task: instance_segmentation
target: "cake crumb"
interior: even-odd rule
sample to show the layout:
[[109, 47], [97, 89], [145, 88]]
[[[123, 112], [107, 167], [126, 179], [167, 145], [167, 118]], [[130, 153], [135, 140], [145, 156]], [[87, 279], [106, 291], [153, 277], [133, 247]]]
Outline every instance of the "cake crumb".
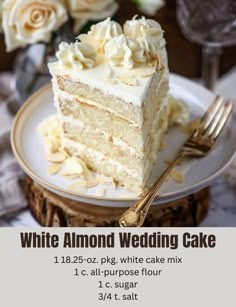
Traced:
[[185, 180], [185, 178], [183, 174], [179, 171], [174, 168], [171, 172], [170, 175], [173, 180], [178, 183], [183, 183]]
[[186, 126], [187, 123], [189, 118], [189, 109], [185, 102], [183, 100], [179, 99], [176, 98], [170, 95], [169, 96], [169, 103], [170, 107], [169, 120], [169, 125], [170, 127], [177, 126], [183, 127]]
[[106, 190], [104, 186], [103, 186], [99, 188], [95, 191], [95, 195], [99, 197], [105, 196]]

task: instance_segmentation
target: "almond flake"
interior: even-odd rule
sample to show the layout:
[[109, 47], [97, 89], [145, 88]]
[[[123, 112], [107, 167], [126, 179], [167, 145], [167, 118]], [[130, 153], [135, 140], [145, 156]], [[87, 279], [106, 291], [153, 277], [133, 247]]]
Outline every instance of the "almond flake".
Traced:
[[67, 158], [71, 157], [70, 156], [68, 152], [63, 148], [61, 148], [60, 147], [59, 152], [63, 153], [66, 157]]
[[98, 180], [94, 179], [92, 179], [87, 181], [86, 182], [86, 186], [87, 188], [96, 187], [94, 186], [98, 185]]
[[91, 172], [88, 168], [86, 164], [83, 160], [78, 157], [75, 157], [74, 155], [73, 159], [75, 159], [81, 166], [83, 170], [83, 172], [82, 172], [85, 177], [90, 179], [91, 177]]
[[175, 182], [179, 183], [183, 183], [185, 179], [183, 174], [175, 169], [172, 170], [170, 175]]
[[50, 166], [49, 164], [48, 170], [48, 174], [50, 175], [54, 175], [58, 173], [61, 169], [61, 165], [59, 164], [51, 164]]
[[144, 67], [146, 68], [141, 68], [136, 70], [135, 73], [136, 76], [139, 77], [147, 77], [153, 75], [156, 71], [155, 67]]
[[65, 162], [64, 176], [65, 174], [69, 175], [73, 175], [77, 174], [79, 175], [83, 173], [83, 166], [81, 164], [80, 160], [75, 157], [69, 157]]
[[123, 83], [129, 86], [136, 86], [138, 85], [137, 80], [134, 76], [124, 75], [125, 74], [121, 75], [118, 75], [117, 78]]
[[68, 190], [75, 192], [81, 193], [85, 193], [87, 192], [86, 183], [85, 181], [78, 181], [68, 186]]
[[46, 158], [48, 161], [56, 163], [64, 162], [66, 158], [65, 154], [64, 154], [61, 152], [55, 152], [57, 153], [48, 154]]
[[58, 174], [68, 180], [73, 180], [78, 178], [79, 176], [77, 174], [71, 175], [64, 175], [60, 173]]

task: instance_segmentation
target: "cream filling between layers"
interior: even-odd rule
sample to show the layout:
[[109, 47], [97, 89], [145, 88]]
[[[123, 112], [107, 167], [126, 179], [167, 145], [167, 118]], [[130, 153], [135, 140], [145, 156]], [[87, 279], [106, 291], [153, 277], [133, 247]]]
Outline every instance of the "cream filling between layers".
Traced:
[[[143, 152], [139, 152], [134, 148], [121, 139], [113, 136], [101, 130], [102, 129], [95, 128], [95, 132], [96, 131], [102, 134], [107, 139], [112, 138], [114, 145], [115, 145], [119, 146], [122, 150], [126, 150], [133, 155], [140, 158], [141, 159], [145, 154], [148, 150], [147, 145], [150, 141], [151, 135], [148, 134], [148, 135], [145, 142], [144, 143], [144, 150]], [[82, 120], [78, 120], [71, 116], [66, 115], [68, 116], [63, 115], [59, 110], [58, 115], [60, 120], [62, 124], [65, 123], [72, 125], [70, 126], [75, 126], [79, 128], [84, 129], [93, 130], [93, 128], [88, 128]], [[152, 127], [156, 127], [159, 120], [162, 115], [164, 108], [167, 107], [168, 102], [168, 98], [165, 98], [162, 105], [158, 112], [155, 116], [155, 119], [152, 124]], [[139, 134], [142, 138], [142, 130], [140, 130], [140, 134]]]
[[[110, 158], [108, 158], [105, 156], [100, 152], [82, 144], [80, 144], [65, 137], [63, 137], [62, 142], [62, 143], [64, 147], [69, 149], [70, 147], [74, 148], [79, 157], [80, 156], [84, 154], [82, 153], [86, 154], [87, 158], [92, 159], [93, 162], [98, 165], [102, 162], [104, 161], [109, 165], [116, 169], [120, 172], [126, 173], [131, 177], [135, 179], [139, 182], [142, 183], [142, 182], [147, 180], [154, 161], [151, 157], [156, 157], [157, 151], [158, 151], [158, 147], [152, 152], [150, 154], [150, 159], [147, 159], [146, 163], [143, 170], [141, 168], [140, 173], [135, 170], [131, 169], [115, 160]], [[159, 129], [158, 133], [156, 133], [156, 135], [155, 139], [161, 139], [157, 141], [159, 145], [162, 140], [162, 136], [166, 129], [166, 122], [163, 122], [162, 126]]]
[[[78, 153], [78, 156], [81, 152], [83, 153], [87, 153], [93, 161], [96, 160], [96, 164], [102, 162], [100, 161], [105, 161], [115, 168], [119, 171], [125, 172], [135, 179], [140, 180], [140, 178], [145, 178], [149, 175], [147, 172], [152, 166], [155, 160], [162, 138], [162, 136], [166, 129], [168, 125], [167, 120], [163, 120], [160, 127], [156, 127], [154, 122], [153, 125], [153, 129], [155, 129], [150, 137], [153, 139], [152, 145], [153, 145], [148, 156], [147, 155], [146, 164], [145, 162], [140, 164], [140, 172], [133, 170], [113, 159], [109, 158], [99, 151], [80, 143], [74, 141], [70, 139], [65, 136], [62, 137], [62, 143], [65, 148], [74, 147]], [[168, 112], [167, 107], [164, 113]]]
[[[55, 101], [55, 105], [58, 109], [60, 108], [59, 103], [59, 97], [72, 101], [75, 100], [94, 106], [99, 110], [109, 112], [109, 113], [121, 118], [130, 123], [135, 127], [141, 127], [143, 124], [143, 113], [144, 109], [147, 117], [153, 116], [153, 101], [157, 101], [161, 105], [161, 100], [158, 101], [158, 97], [159, 93], [163, 91], [166, 82], [168, 82], [168, 71], [166, 70], [160, 75], [156, 74], [156, 77], [153, 79], [148, 91], [148, 95], [143, 101], [142, 107], [136, 106], [136, 108], [140, 111], [136, 113], [140, 115], [137, 118], [137, 122], [135, 122], [129, 118], [124, 116], [120, 113], [111, 108], [103, 106], [103, 105], [92, 100], [87, 97], [85, 98], [78, 95], [71, 94], [60, 89], [57, 83], [56, 77], [53, 78], [53, 88]], [[166, 91], [163, 95], [168, 94], [167, 89]], [[126, 109], [127, 116], [129, 112], [128, 113]], [[155, 106], [158, 107], [158, 105]]]

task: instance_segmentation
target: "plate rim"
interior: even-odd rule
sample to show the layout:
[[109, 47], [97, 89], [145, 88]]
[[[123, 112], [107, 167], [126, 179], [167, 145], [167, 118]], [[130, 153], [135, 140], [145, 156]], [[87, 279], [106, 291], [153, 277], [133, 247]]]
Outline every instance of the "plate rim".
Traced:
[[[47, 188], [55, 193], [63, 193], [67, 195], [65, 197], [69, 198], [68, 194], [74, 197], [79, 197], [83, 199], [101, 201], [124, 202], [137, 201], [140, 197], [116, 197], [88, 195], [79, 193], [62, 188], [42, 178], [33, 171], [30, 166], [25, 160], [20, 153], [17, 147], [16, 136], [16, 132], [17, 126], [23, 114], [28, 107], [38, 96], [52, 88], [51, 82], [49, 82], [43, 86], [31, 95], [23, 104], [16, 114], [12, 124], [10, 138], [12, 150], [15, 157], [17, 161], [26, 174], [34, 180], [46, 188]], [[213, 180], [221, 175], [229, 166], [232, 162], [236, 155], [236, 148], [235, 151], [225, 165], [216, 172], [210, 176], [189, 187], [183, 188], [177, 192], [170, 192], [160, 196], [158, 196], [154, 199], [154, 203], [158, 198], [162, 200], [161, 202], [164, 203], [170, 201], [169, 199], [178, 199], [185, 195], [190, 195], [193, 191], [197, 191], [204, 187], [209, 185]], [[200, 88], [202, 90], [204, 90], [212, 95], [215, 95], [201, 85], [187, 78], [174, 73], [170, 73], [170, 78], [178, 79]]]

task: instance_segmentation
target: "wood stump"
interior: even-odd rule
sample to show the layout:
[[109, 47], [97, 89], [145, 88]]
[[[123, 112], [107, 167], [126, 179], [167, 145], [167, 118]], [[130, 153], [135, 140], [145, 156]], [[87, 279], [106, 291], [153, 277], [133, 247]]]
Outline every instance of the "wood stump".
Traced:
[[[49, 227], [119, 227], [118, 220], [121, 214], [124, 212], [125, 208], [113, 208], [94, 205], [75, 201], [67, 199], [49, 191], [38, 184], [28, 177], [26, 178], [26, 193], [30, 209], [35, 218], [42, 226]], [[144, 226], [149, 227], [178, 227], [197, 226], [204, 218], [209, 208], [210, 198], [209, 188], [205, 188], [205, 189], [178, 200], [168, 203], [162, 205], [152, 206], [145, 222]]]

